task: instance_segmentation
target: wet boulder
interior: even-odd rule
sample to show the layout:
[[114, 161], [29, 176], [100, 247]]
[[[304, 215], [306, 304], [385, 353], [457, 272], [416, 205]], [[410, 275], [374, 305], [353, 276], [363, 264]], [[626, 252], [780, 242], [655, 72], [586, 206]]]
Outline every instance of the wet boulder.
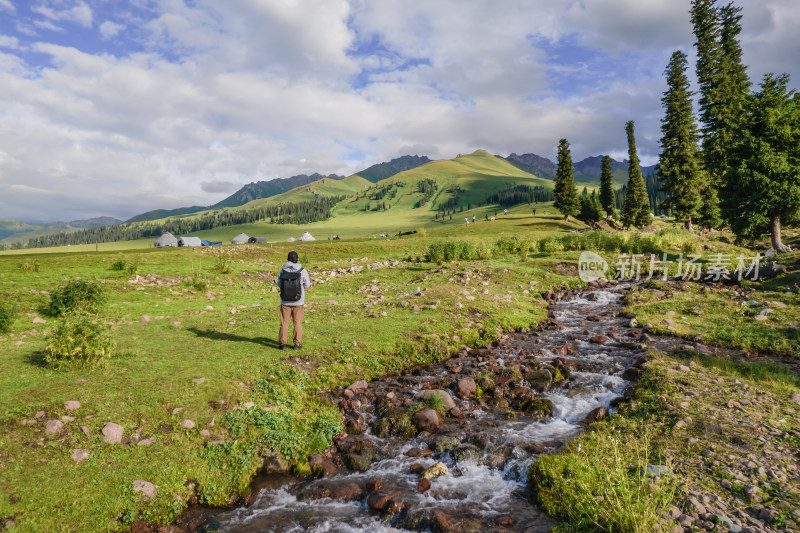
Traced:
[[524, 411], [526, 415], [537, 418], [544, 418], [552, 416], [553, 404], [549, 399], [530, 397], [532, 398], [527, 398], [519, 402], [518, 407], [520, 410]]
[[447, 391], [440, 389], [435, 389], [431, 390], [425, 390], [420, 392], [416, 395], [416, 399], [423, 401], [432, 397], [438, 397], [446, 411], [448, 411], [456, 406], [455, 402]]
[[553, 381], [551, 372], [544, 368], [539, 369], [528, 372], [524, 375], [525, 382], [526, 380], [531, 388], [541, 393], [546, 392], [551, 386]]
[[471, 462], [475, 464], [481, 464], [482, 462], [480, 453], [477, 447], [471, 444], [466, 444], [450, 450], [450, 455], [456, 463], [467, 462]]
[[382, 438], [392, 435], [397, 435], [405, 437], [412, 437], [416, 432], [412, 424], [412, 418], [407, 408], [403, 407], [388, 406], [380, 409], [380, 418], [372, 427], [374, 434]]
[[361, 472], [368, 471], [375, 458], [377, 451], [374, 447], [364, 447], [357, 453], [352, 453], [344, 455], [344, 461], [347, 467], [351, 470]]
[[432, 449], [438, 452], [446, 451], [456, 447], [460, 445], [461, 441], [455, 437], [447, 436], [439, 436], [432, 444]]
[[378, 490], [371, 493], [367, 499], [367, 505], [372, 509], [381, 511], [386, 509], [394, 499], [401, 497], [401, 491]]
[[367, 391], [368, 387], [368, 383], [364, 380], [359, 380], [348, 386], [346, 390], [348, 390], [355, 394], [363, 394]]
[[288, 471], [289, 466], [285, 458], [278, 452], [268, 450], [262, 453], [263, 462], [262, 473], [269, 474], [284, 473]]
[[591, 410], [583, 420], [578, 423], [582, 426], [587, 426], [592, 423], [607, 417], [609, 414], [608, 408], [602, 406]]
[[429, 431], [435, 431], [439, 429], [443, 422], [441, 415], [434, 409], [430, 408], [426, 408], [419, 411], [413, 415], [412, 420], [415, 425], [422, 430]]
[[464, 399], [468, 399], [472, 397], [476, 394], [477, 390], [477, 386], [473, 378], [463, 378], [458, 380], [457, 385], [457, 394], [460, 398]]
[[437, 462], [432, 466], [424, 471], [421, 476], [423, 479], [427, 479], [431, 480], [449, 474], [449, 470], [447, 466], [442, 462]]
[[331, 460], [319, 454], [314, 454], [309, 459], [309, 466], [312, 473], [317, 476], [322, 477], [327, 477], [333, 475], [336, 471], [336, 467]]

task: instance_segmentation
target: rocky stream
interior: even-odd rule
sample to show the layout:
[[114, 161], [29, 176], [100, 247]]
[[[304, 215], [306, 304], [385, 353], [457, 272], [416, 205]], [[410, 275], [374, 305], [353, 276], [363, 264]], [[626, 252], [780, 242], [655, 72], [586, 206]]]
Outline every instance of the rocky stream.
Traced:
[[[626, 285], [597, 284], [589, 290], [576, 290], [552, 296], [548, 319], [536, 332], [510, 333], [488, 348], [465, 350], [442, 364], [414, 368], [403, 375], [353, 383], [333, 399], [340, 405], [347, 433], [337, 439], [328, 453], [310, 457], [314, 478], [272, 474], [256, 479], [248, 504], [232, 509], [195, 509], [176, 524], [195, 531], [257, 532], [348, 531], [505, 531], [548, 532], [555, 523], [531, 502], [526, 484], [528, 467], [541, 454], [555, 452], [593, 420], [606, 416], [624, 396], [644, 360], [644, 334], [628, 319], [618, 316]], [[648, 346], [658, 340], [647, 337]]]

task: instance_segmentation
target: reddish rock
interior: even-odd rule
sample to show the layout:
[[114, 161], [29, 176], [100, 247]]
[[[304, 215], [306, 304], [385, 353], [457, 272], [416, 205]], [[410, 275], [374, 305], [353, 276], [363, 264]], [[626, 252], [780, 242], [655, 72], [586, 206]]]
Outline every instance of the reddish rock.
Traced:
[[419, 481], [417, 489], [421, 493], [426, 491], [429, 490], [432, 484], [430, 480], [424, 478]]
[[354, 394], [362, 394], [366, 392], [368, 388], [368, 383], [364, 380], [359, 380], [349, 385], [346, 390], [351, 390]]
[[441, 511], [436, 511], [434, 514], [434, 531], [441, 532], [459, 531], [458, 525], [455, 519], [448, 514]]
[[590, 315], [585, 318], [587, 319], [585, 320], [598, 322], [602, 320], [601, 317], [600, 317], [596, 315]]
[[465, 416], [460, 408], [456, 407], [452, 407], [448, 412], [448, 415], [453, 418], [459, 419], [463, 419]]
[[419, 463], [414, 463], [416, 464], [412, 464], [409, 468], [409, 472], [412, 474], [418, 475], [422, 473], [425, 469], [423, 465]]
[[604, 344], [609, 341], [609, 337], [602, 335], [591, 336], [590, 341], [593, 343], [600, 344]]
[[363, 490], [357, 483], [349, 483], [342, 485], [332, 487], [330, 491], [330, 498], [337, 500], [358, 500], [363, 494]]
[[432, 408], [425, 408], [414, 414], [412, 418], [415, 425], [422, 430], [431, 431], [438, 430], [443, 421], [438, 412]]
[[555, 296], [555, 294], [552, 290], [548, 290], [542, 295], [545, 300], [548, 301], [553, 300]]
[[424, 449], [415, 447], [406, 451], [405, 455], [411, 457], [418, 458], [422, 458], [427, 457], [433, 454], [433, 451], [429, 449]]
[[309, 457], [309, 467], [314, 475], [325, 477], [333, 475], [337, 469], [333, 462], [318, 453]]
[[597, 407], [589, 412], [583, 420], [579, 422], [579, 425], [586, 426], [594, 422], [602, 419], [607, 417], [609, 413], [607, 407]]
[[345, 389], [343, 393], [343, 397], [347, 400], [351, 400], [354, 397], [355, 393], [350, 389]]
[[509, 526], [513, 525], [514, 521], [511, 517], [502, 517], [497, 520], [497, 524], [501, 526]]
[[366, 426], [360, 422], [351, 418], [347, 418], [345, 422], [345, 430], [348, 434], [359, 435], [366, 433]]
[[389, 514], [394, 514], [400, 512], [405, 506], [405, 502], [401, 500], [391, 500], [389, 504], [386, 509]]
[[458, 380], [457, 385], [457, 395], [464, 399], [468, 399], [472, 397], [477, 391], [477, 387], [474, 379], [470, 378], [463, 378]]
[[376, 480], [372, 480], [368, 482], [367, 481], [366, 488], [368, 492], [372, 492], [380, 489], [384, 484], [383, 480], [378, 479]]
[[376, 510], [382, 510], [386, 509], [390, 502], [401, 495], [401, 491], [390, 491], [376, 490], [371, 493], [367, 499], [367, 503], [370, 508]]

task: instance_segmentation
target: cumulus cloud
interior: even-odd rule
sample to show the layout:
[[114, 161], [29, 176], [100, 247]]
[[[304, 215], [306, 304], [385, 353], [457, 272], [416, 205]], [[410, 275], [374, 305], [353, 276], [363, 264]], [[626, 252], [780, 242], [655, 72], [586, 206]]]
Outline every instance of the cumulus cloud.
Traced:
[[12, 4], [10, 0], [0, 0], [0, 10], [6, 10], [4, 11], [14, 12], [15, 8], [13, 4]]
[[103, 38], [108, 39], [115, 36], [119, 33], [124, 29], [125, 29], [125, 25], [123, 24], [116, 23], [112, 21], [105, 21], [99, 25], [99, 31]]
[[[569, 138], [574, 159], [607, 153], [619, 159], [626, 157], [624, 122], [634, 119], [640, 158], [649, 165], [657, 159], [663, 70], [674, 47], [691, 51], [693, 39], [684, 2], [619, 0], [514, 2], [438, 0], [415, 3], [351, 0], [227, 0], [159, 0], [125, 3], [111, 11], [104, 2], [54, 0], [40, 4], [32, 18], [18, 17], [0, 43], [0, 191], [0, 212], [7, 217], [41, 220], [43, 216], [69, 220], [105, 214], [125, 218], [151, 209], [213, 204], [246, 182], [312, 172], [348, 174], [407, 153], [445, 159], [480, 148], [499, 154], [532, 152], [554, 158], [559, 137]], [[796, 84], [800, 78], [796, 32], [800, 11], [793, 0], [741, 0], [744, 12], [742, 41], [751, 76], [790, 69]], [[37, 37], [36, 23], [71, 29]], [[68, 26], [89, 27], [103, 19], [95, 33]], [[8, 0], [0, 0], [0, 11], [14, 7]]]
[[67, 9], [58, 9], [42, 5], [33, 7], [32, 11], [37, 13], [53, 21], [62, 21], [73, 22], [87, 28], [92, 26], [93, 13], [91, 8], [86, 2], [80, 1], [75, 5]]

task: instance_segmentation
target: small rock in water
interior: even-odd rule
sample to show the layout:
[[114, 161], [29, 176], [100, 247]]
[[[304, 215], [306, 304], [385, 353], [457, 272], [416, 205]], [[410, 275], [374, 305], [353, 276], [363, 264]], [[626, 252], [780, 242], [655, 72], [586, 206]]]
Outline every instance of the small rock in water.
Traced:
[[346, 390], [352, 391], [352, 393], [357, 394], [363, 394], [367, 391], [368, 387], [368, 383], [364, 380], [359, 380], [348, 386]]
[[455, 402], [447, 391], [440, 389], [435, 389], [431, 390], [427, 390], [419, 392], [415, 397], [421, 400], [424, 400], [432, 396], [437, 396], [440, 398], [441, 402], [444, 407], [448, 411], [456, 406]]
[[424, 478], [419, 481], [418, 486], [417, 488], [420, 493], [427, 491], [431, 487], [432, 483], [431, 483], [430, 479]]
[[415, 424], [422, 430], [433, 431], [437, 430], [443, 422], [441, 417], [435, 409], [431, 408], [425, 408], [414, 414], [412, 418]]
[[424, 471], [422, 474], [422, 478], [431, 480], [442, 476], [450, 474], [448, 468], [443, 462], [437, 462], [432, 466]]

